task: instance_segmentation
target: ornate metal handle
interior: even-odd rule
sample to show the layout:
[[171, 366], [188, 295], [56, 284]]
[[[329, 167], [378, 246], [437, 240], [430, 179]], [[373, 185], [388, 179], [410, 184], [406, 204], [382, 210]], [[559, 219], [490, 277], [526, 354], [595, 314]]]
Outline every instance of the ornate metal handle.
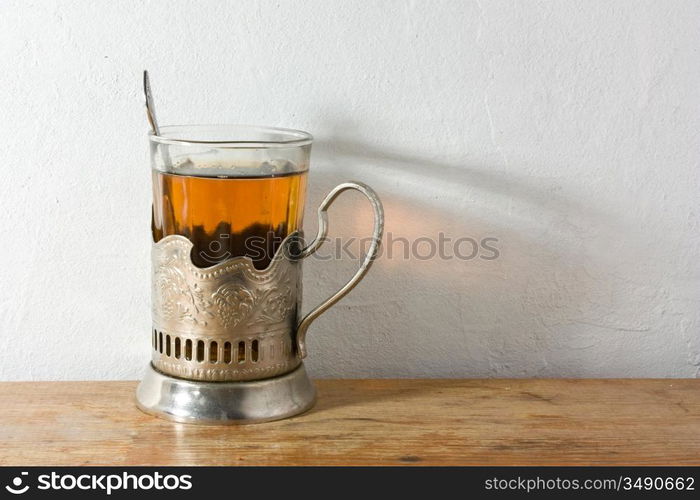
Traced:
[[299, 323], [297, 327], [296, 338], [297, 351], [300, 357], [304, 358], [307, 354], [305, 338], [309, 325], [319, 316], [353, 289], [365, 275], [371, 266], [377, 254], [383, 232], [384, 216], [382, 204], [375, 192], [368, 186], [359, 182], [345, 182], [335, 187], [326, 197], [318, 208], [318, 232], [315, 239], [301, 251], [300, 258], [304, 258], [315, 252], [324, 242], [327, 234], [328, 226], [327, 210], [341, 192], [353, 189], [362, 193], [371, 203], [374, 213], [374, 229], [371, 244], [358, 270], [347, 283], [334, 294], [307, 314]]

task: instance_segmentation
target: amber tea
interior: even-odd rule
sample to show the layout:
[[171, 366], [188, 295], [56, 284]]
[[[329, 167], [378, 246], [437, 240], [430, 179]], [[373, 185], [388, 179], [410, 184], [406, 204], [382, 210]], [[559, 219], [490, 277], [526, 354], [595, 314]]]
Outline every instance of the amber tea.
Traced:
[[257, 269], [265, 269], [285, 237], [301, 228], [306, 184], [306, 171], [251, 177], [233, 177], [221, 176], [209, 177], [177, 174], [153, 171], [153, 236], [155, 243], [168, 235], [179, 235], [187, 237], [193, 244], [192, 261], [197, 267], [208, 267], [232, 257], [249, 256]]

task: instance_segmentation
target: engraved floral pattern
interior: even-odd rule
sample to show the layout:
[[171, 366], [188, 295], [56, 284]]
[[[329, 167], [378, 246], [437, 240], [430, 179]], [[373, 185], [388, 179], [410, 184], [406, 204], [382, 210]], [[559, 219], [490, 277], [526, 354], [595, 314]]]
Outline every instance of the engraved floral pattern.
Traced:
[[208, 320], [215, 316], [209, 311], [212, 303], [204, 297], [205, 295], [197, 283], [190, 284], [180, 271], [173, 267], [161, 266], [155, 274], [153, 282], [154, 291], [153, 295], [154, 311], [159, 312], [164, 318], [190, 322], [196, 325], [207, 326]]
[[276, 323], [284, 320], [293, 308], [293, 301], [292, 290], [287, 276], [283, 283], [266, 289], [248, 288], [240, 284], [234, 283], [222, 285], [212, 296], [212, 300], [217, 306], [219, 318], [226, 328], [233, 328], [244, 320], [249, 325], [264, 323]]
[[212, 296], [213, 301], [217, 307], [220, 320], [226, 328], [232, 328], [239, 324], [244, 318], [248, 317], [253, 309], [255, 302], [255, 298], [252, 292], [241, 284], [233, 283], [221, 285], [218, 289]]
[[292, 297], [292, 291], [288, 281], [267, 290], [258, 297], [259, 306], [257, 315], [249, 320], [249, 324], [254, 324], [268, 322], [279, 322], [284, 320], [293, 308]]

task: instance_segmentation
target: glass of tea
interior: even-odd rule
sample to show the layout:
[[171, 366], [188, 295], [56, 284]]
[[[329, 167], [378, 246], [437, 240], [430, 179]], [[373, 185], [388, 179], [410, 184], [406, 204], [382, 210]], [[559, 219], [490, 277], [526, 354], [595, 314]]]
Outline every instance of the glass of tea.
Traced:
[[305, 132], [261, 127], [227, 126], [174, 126], [161, 128], [159, 136], [151, 135], [151, 151], [153, 183], [153, 207], [152, 230], [155, 243], [169, 235], [181, 235], [193, 242], [192, 263], [199, 267], [208, 267], [232, 257], [249, 256], [258, 270], [266, 268], [285, 237], [301, 229], [312, 137]]
[[[318, 233], [308, 245], [303, 238], [302, 226], [312, 138], [307, 132], [278, 128], [228, 125], [157, 126], [147, 71], [143, 73], [147, 115], [152, 131], [149, 137], [153, 187], [151, 273], [152, 306], [151, 361], [136, 391], [137, 406], [145, 412], [177, 422], [222, 424], [263, 422], [285, 418], [307, 411], [314, 404], [316, 392], [302, 361], [306, 354], [305, 334], [311, 323], [352, 289], [365, 275], [377, 254], [383, 230], [383, 206], [373, 189], [359, 182], [343, 182], [329, 192], [318, 208]], [[369, 245], [356, 272], [341, 288], [302, 317], [302, 262], [325, 242], [328, 228], [327, 208], [344, 190], [357, 190], [365, 196], [374, 210], [374, 229]]]
[[[195, 380], [220, 381], [254, 380], [281, 375], [298, 368], [305, 353], [305, 331], [314, 319], [352, 289], [367, 271], [376, 255], [383, 228], [383, 213], [381, 203], [372, 189], [359, 182], [343, 182], [329, 193], [318, 209], [318, 235], [307, 245], [303, 239], [302, 226], [312, 138], [307, 132], [276, 128], [244, 126], [188, 126], [162, 126], [158, 133], [149, 135], [153, 188], [152, 226], [153, 244], [153, 366], [165, 374]], [[360, 191], [370, 201], [375, 213], [373, 238], [357, 272], [342, 288], [303, 318], [297, 316], [301, 307], [301, 261], [316, 250], [325, 240], [327, 229], [326, 210], [340, 193], [350, 189]]]

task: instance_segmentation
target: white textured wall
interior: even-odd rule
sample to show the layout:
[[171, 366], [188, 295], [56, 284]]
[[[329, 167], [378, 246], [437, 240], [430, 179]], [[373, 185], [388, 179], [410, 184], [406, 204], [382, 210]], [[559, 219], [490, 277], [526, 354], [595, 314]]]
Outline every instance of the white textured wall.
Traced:
[[[0, 153], [1, 162], [0, 379], [114, 379], [139, 377], [149, 356], [149, 179], [145, 117], [140, 89], [141, 69], [150, 68], [161, 123], [232, 122], [298, 127], [316, 135], [306, 231], [315, 230], [314, 206], [333, 184], [349, 177], [375, 186], [385, 201], [388, 229], [395, 237], [497, 237], [500, 259], [466, 261], [381, 259], [363, 284], [311, 328], [309, 365], [314, 376], [573, 376], [696, 377], [700, 375], [699, 169], [700, 155], [700, 3], [693, 1], [429, 1], [39, 2], [1, 0], [0, 7]], [[354, 263], [306, 263], [306, 308], [331, 292], [354, 268]], [[360, 197], [350, 197], [334, 206], [330, 225], [335, 235], [363, 234], [371, 219]]]

